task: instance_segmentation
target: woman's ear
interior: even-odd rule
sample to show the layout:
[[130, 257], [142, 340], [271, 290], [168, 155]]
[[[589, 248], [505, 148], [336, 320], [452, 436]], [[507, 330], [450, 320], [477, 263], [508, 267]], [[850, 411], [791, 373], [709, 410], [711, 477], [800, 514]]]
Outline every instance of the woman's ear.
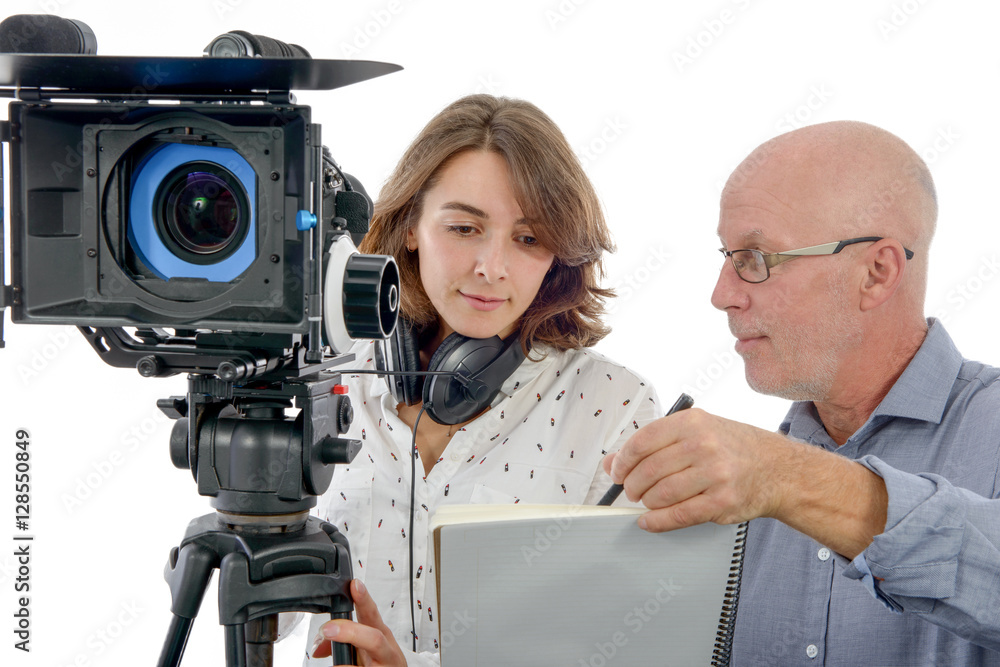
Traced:
[[414, 252], [417, 248], [417, 241], [416, 236], [412, 227], [407, 230], [406, 250], [410, 252]]

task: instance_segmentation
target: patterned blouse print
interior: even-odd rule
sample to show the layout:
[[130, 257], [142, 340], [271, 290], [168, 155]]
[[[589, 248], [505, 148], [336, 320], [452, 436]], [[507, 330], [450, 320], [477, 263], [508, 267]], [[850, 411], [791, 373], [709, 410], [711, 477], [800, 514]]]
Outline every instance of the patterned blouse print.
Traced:
[[[373, 375], [344, 375], [356, 416], [347, 437], [362, 440], [362, 449], [350, 466], [337, 466], [328, 492], [318, 500], [317, 515], [337, 526], [349, 539], [355, 578], [363, 580], [411, 665], [435, 665], [439, 648], [433, 546], [428, 530], [430, 515], [444, 504], [503, 503], [595, 504], [612, 483], [600, 465], [605, 454], [620, 447], [639, 427], [664, 415], [654, 389], [639, 376], [590, 349], [562, 352], [542, 347], [532, 354], [548, 353], [541, 362], [524, 361], [505, 383], [492, 408], [454, 433], [442, 455], [425, 478], [422, 462], [416, 460], [413, 591], [420, 655], [411, 654], [411, 623], [409, 605], [409, 513], [412, 431], [399, 417], [385, 381]], [[356, 345], [357, 368], [374, 368], [372, 342]], [[308, 636], [312, 640], [324, 618], [314, 617]], [[307, 659], [306, 664], [324, 664]]]

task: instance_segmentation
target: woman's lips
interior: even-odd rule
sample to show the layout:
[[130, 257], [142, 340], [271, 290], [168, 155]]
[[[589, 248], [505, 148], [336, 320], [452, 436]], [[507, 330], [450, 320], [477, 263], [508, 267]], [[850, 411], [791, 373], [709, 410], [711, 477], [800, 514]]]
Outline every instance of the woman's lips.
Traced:
[[487, 312], [495, 310], [505, 303], [505, 299], [460, 293], [465, 301], [474, 309]]

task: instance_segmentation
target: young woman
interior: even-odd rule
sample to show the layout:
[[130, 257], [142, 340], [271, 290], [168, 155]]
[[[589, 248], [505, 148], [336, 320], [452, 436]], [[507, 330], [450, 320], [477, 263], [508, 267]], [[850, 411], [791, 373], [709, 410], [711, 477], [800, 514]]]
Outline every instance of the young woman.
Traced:
[[[327, 494], [319, 500], [318, 513], [345, 533], [351, 546], [357, 622], [314, 619], [311, 633], [317, 642], [310, 654], [329, 656], [329, 639], [355, 645], [365, 665], [436, 664], [439, 646], [432, 545], [427, 527], [432, 513], [442, 505], [469, 503], [595, 503], [612, 483], [600, 465], [603, 455], [619, 447], [638, 427], [663, 415], [653, 388], [634, 373], [588, 349], [609, 332], [601, 320], [604, 299], [613, 293], [599, 287], [602, 255], [613, 248], [595, 191], [561, 132], [541, 110], [524, 101], [477, 95], [458, 100], [432, 119], [409, 148], [380, 193], [371, 227], [360, 250], [396, 257], [402, 282], [401, 315], [416, 328], [421, 369], [450, 333], [476, 338], [517, 336], [526, 358], [506, 380], [493, 403], [466, 423], [449, 426], [420, 415], [422, 405], [406, 405], [394, 399], [384, 379], [370, 375], [347, 377], [356, 417], [347, 436], [363, 441], [363, 449], [350, 466], [338, 466]], [[372, 342], [356, 347], [357, 358], [374, 368]], [[417, 467], [411, 534], [411, 463]], [[416, 423], [416, 462], [409, 455]]]

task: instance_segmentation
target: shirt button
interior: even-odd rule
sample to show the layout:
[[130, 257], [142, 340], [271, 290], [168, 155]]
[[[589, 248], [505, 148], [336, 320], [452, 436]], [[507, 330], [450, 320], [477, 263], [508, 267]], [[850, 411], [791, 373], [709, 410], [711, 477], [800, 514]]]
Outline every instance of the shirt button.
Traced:
[[831, 556], [831, 551], [827, 548], [824, 547], [819, 550], [817, 554], [819, 559], [824, 562], [828, 560]]
[[450, 459], [453, 461], [458, 461], [460, 457], [459, 456], [457, 453], [453, 453], [450, 455]]
[[815, 658], [818, 654], [818, 648], [815, 644], [810, 644], [806, 649], [806, 653], [809, 658]]

